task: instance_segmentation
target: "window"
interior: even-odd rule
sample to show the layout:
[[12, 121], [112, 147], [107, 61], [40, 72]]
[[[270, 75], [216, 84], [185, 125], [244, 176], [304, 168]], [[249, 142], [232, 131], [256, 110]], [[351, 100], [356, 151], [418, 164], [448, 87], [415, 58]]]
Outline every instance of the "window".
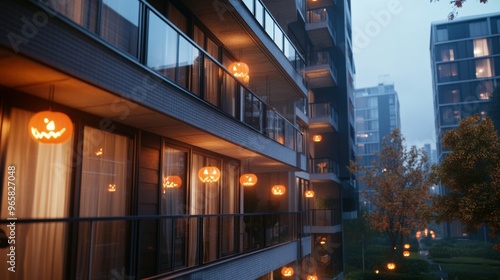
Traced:
[[[80, 217], [97, 217], [126, 216], [130, 215], [131, 181], [132, 142], [128, 137], [85, 126], [83, 134], [83, 144], [81, 181], [79, 213]], [[120, 272], [127, 264], [127, 254], [130, 250], [128, 233], [130, 232], [128, 221], [116, 220], [80, 224], [78, 230], [77, 278], [88, 279], [113, 278], [113, 271]]]
[[153, 12], [149, 12], [148, 37], [147, 64], [150, 67], [158, 71], [166, 77], [173, 81], [176, 79], [176, 70], [178, 51], [177, 45], [178, 37], [177, 32], [162, 20]]
[[[5, 172], [2, 191], [1, 212], [1, 219], [5, 220], [10, 217], [8, 209], [8, 191], [13, 191], [9, 183], [7, 174], [8, 166], [15, 166], [14, 180], [15, 194], [15, 218], [61, 218], [68, 217], [69, 213], [70, 186], [72, 150], [72, 139], [62, 144], [55, 145], [38, 143], [32, 140], [27, 129], [29, 121], [34, 113], [19, 109], [13, 108], [7, 121], [9, 124], [2, 125], [2, 135], [8, 135], [9, 140], [1, 143], [6, 143], [5, 152]], [[0, 279], [11, 279], [12, 275], [18, 273], [21, 278], [30, 279], [64, 279], [63, 271], [65, 260], [67, 226], [62, 223], [42, 223], [40, 224], [17, 224], [16, 247], [17, 270], [22, 272], [11, 273], [5, 266], [0, 272]], [[8, 251], [2, 250], [0, 257], [2, 263], [8, 262]], [[0, 228], [5, 232], [9, 232], [5, 224], [1, 224]]]
[[38, 0], [41, 2], [49, 6], [58, 12], [62, 14], [70, 19], [79, 25], [95, 33], [96, 31], [96, 20], [98, 7], [97, 6], [97, 1], [87, 0], [64, 1], [46, 1]]
[[449, 63], [445, 64], [439, 64], [438, 67], [438, 77], [440, 82], [445, 82], [450, 81], [457, 80], [458, 76], [458, 72], [457, 65], [456, 63]]
[[469, 23], [469, 28], [470, 36], [473, 37], [483, 36], [488, 34], [488, 28], [486, 20], [482, 20], [484, 21], [473, 22]]
[[442, 27], [437, 27], [436, 32], [436, 41], [440, 42], [441, 41], [447, 41], [448, 39], [448, 31], [446, 27], [446, 26]]
[[473, 49], [474, 57], [477, 57], [486, 56], [490, 54], [488, 44], [488, 40], [484, 38], [482, 39], [475, 39], [473, 42], [474, 47]]
[[490, 59], [481, 59], [475, 61], [475, 72], [476, 78], [480, 78], [491, 77], [492, 75], [492, 70], [490, 62]]
[[443, 61], [451, 61], [455, 60], [454, 49], [444, 49], [443, 51], [442, 49], [440, 55], [441, 53], [440, 60]]

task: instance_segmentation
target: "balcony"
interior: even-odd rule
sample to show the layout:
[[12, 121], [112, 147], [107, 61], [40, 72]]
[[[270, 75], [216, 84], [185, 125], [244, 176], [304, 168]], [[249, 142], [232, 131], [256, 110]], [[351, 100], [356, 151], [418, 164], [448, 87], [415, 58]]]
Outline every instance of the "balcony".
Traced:
[[339, 177], [339, 164], [332, 159], [328, 158], [315, 158], [310, 160], [310, 179], [312, 182], [329, 181], [336, 182], [340, 183]]
[[333, 59], [328, 51], [318, 51], [314, 52], [310, 52], [308, 58], [308, 62], [305, 73], [309, 84], [311, 88], [333, 87], [337, 85], [337, 70]]
[[327, 7], [331, 7], [335, 5], [336, 5], [337, 0], [307, 0], [307, 8], [308, 10], [315, 9], [323, 8]]
[[338, 114], [330, 103], [309, 103], [309, 126], [310, 130], [320, 131], [323, 132], [338, 131]]
[[[29, 234], [16, 236], [16, 245], [28, 248], [39, 248], [43, 241], [44, 236], [59, 236], [61, 244], [68, 244], [69, 248], [54, 246], [43, 249], [44, 256], [48, 258], [55, 269], [51, 275], [59, 275], [63, 278], [94, 279], [141, 279], [150, 277], [159, 278], [190, 278], [189, 273], [206, 264], [223, 264], [221, 260], [227, 261], [238, 256], [238, 260], [244, 262], [249, 253], [267, 249], [263, 253], [282, 248], [308, 237], [302, 233], [304, 214], [297, 212], [284, 213], [227, 214], [211, 215], [171, 215], [81, 218], [25, 219], [16, 219], [16, 227]], [[16, 257], [24, 262], [35, 265], [42, 249], [16, 251]], [[6, 220], [0, 220], [2, 226], [13, 222]], [[291, 250], [296, 250], [296, 244]]]
[[308, 10], [306, 14], [306, 30], [308, 34], [311, 41], [316, 49], [321, 49], [333, 47], [336, 45], [336, 37], [335, 24], [329, 8], [320, 8], [318, 9]]
[[340, 208], [332, 208], [328, 209], [312, 209], [308, 211], [308, 218], [311, 224], [304, 227], [304, 231], [306, 234], [325, 233], [336, 233], [341, 232], [342, 228], [341, 226], [342, 214]]

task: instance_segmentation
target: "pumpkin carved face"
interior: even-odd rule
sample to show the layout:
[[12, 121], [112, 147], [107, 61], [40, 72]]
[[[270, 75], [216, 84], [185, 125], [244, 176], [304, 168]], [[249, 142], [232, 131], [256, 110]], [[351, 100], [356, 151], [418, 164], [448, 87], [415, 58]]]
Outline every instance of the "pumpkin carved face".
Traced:
[[281, 271], [282, 276], [286, 277], [290, 277], [293, 276], [294, 272], [294, 269], [291, 267], [284, 266]]
[[41, 143], [50, 144], [57, 144], [62, 143], [66, 141], [72, 136], [73, 130], [73, 124], [70, 118], [66, 114], [58, 112], [48, 111], [37, 112], [30, 120], [29, 123], [29, 133], [32, 138], [36, 141]]
[[240, 180], [240, 184], [244, 186], [253, 186], [257, 183], [257, 179], [258, 180], [256, 175], [251, 173], [247, 173], [242, 175], [241, 174]]
[[273, 195], [283, 195], [286, 191], [286, 190], [285, 186], [281, 185], [274, 185], [271, 190]]
[[202, 182], [207, 183], [211, 183], [216, 182], [219, 180], [220, 176], [220, 171], [217, 167], [211, 166], [207, 166], [202, 168], [201, 168], [198, 173], [199, 178]]

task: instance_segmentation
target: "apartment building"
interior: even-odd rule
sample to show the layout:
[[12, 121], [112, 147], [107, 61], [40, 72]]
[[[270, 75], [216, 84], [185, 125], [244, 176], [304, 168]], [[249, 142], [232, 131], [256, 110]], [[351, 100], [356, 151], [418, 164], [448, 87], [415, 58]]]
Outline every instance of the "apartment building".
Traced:
[[[447, 130], [457, 128], [459, 123], [464, 118], [476, 114], [483, 118], [487, 116], [489, 100], [493, 91], [500, 83], [500, 13], [459, 18], [452, 21], [441, 21], [432, 23], [431, 28], [430, 48], [433, 85], [433, 92], [436, 135], [436, 146], [438, 162], [442, 161], [448, 151], [442, 144], [442, 137]], [[448, 225], [446, 234], [450, 237], [461, 237], [468, 235], [457, 221]], [[441, 185], [438, 193], [443, 193], [447, 191]]]
[[[367, 167], [372, 166], [373, 161], [377, 160], [376, 153], [381, 152], [383, 139], [391, 134], [394, 129], [401, 129], [400, 110], [400, 105], [398, 95], [395, 89], [394, 83], [390, 81], [389, 75], [381, 75], [379, 78], [380, 82], [376, 86], [360, 88], [355, 90], [356, 141], [357, 150], [356, 153], [359, 158], [359, 163]], [[369, 200], [360, 195], [360, 206], [369, 211], [373, 210]], [[359, 182], [359, 190], [366, 190], [367, 186]]]
[[354, 218], [356, 207], [353, 181], [345, 166], [354, 155], [354, 142], [352, 94], [353, 67], [350, 37], [350, 1], [314, 0], [217, 0], [211, 1], [189, 0], [75, 0], [8, 0], [0, 2], [0, 141], [1, 189], [0, 228], [5, 235], [0, 247], [0, 261], [8, 266], [0, 272], [0, 279], [342, 279], [343, 274], [342, 218]]

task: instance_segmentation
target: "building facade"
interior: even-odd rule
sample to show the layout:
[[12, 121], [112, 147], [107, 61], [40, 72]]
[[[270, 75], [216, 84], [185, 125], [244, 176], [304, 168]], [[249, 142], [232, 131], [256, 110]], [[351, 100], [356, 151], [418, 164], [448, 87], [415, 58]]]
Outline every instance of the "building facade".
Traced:
[[[350, 23], [350, 1], [260, 0], [171, 1], [147, 0], [89, 0], [67, 1], [8, 0], [0, 2], [0, 102], [1, 228], [6, 237], [1, 240], [0, 260], [10, 268], [0, 271], [0, 279], [274, 279], [293, 273], [292, 278], [303, 279], [310, 276], [340, 280], [343, 276], [342, 218], [353, 218], [356, 208], [353, 180], [345, 167], [354, 156], [353, 68]], [[314, 135], [321, 136], [322, 142], [313, 142]]]
[[[359, 163], [365, 166], [372, 166], [372, 162], [377, 159], [376, 154], [381, 151], [383, 139], [390, 134], [396, 128], [401, 129], [400, 112], [400, 106], [398, 96], [393, 83], [388, 81], [388, 76], [380, 76], [381, 81], [377, 86], [355, 89], [355, 96], [356, 135], [356, 143], [357, 149], [356, 154], [359, 158]], [[372, 210], [370, 203], [368, 200], [360, 195], [360, 206], [368, 210]], [[359, 190], [366, 190], [366, 186], [359, 182]]]
[[[442, 146], [442, 137], [447, 130], [457, 128], [461, 119], [477, 114], [482, 118], [487, 117], [488, 105], [493, 89], [499, 85], [500, 81], [500, 13], [487, 15], [459, 18], [452, 21], [434, 22], [431, 26], [430, 48], [433, 83], [433, 91], [436, 137], [436, 146], [438, 163], [446, 156], [447, 149]], [[467, 235], [459, 223], [455, 222], [448, 225], [446, 234], [450, 237], [460, 237]], [[447, 191], [440, 185], [439, 194]]]

